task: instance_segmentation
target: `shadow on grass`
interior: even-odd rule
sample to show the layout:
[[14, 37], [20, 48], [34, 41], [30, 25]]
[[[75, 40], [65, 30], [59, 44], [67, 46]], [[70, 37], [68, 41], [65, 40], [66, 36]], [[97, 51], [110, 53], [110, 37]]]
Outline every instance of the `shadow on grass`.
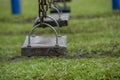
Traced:
[[36, 59], [41, 59], [39, 58], [46, 59], [57, 58], [70, 59], [78, 59], [91, 58], [107, 58], [105, 57], [109, 58], [107, 57], [112, 58], [117, 58], [120, 56], [116, 56], [112, 54], [85, 54], [81, 55], [77, 54], [73, 55], [65, 54], [66, 55], [56, 56], [33, 56], [29, 57], [25, 56], [17, 56], [12, 58], [6, 59], [4, 59], [0, 60], [0, 62], [12, 62], [13, 63], [25, 61]]
[[82, 15], [71, 17], [71, 19], [90, 19], [103, 18], [107, 18], [117, 16], [115, 17], [120, 16], [120, 11], [115, 11], [111, 14], [107, 14], [101, 15]]

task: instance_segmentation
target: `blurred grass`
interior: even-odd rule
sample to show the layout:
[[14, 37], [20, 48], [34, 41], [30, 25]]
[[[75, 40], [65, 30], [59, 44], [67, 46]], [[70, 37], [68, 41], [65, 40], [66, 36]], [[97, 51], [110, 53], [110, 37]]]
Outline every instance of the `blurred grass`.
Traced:
[[74, 16], [88, 16], [86, 15], [91, 16], [95, 16], [106, 15], [110, 15], [112, 12], [111, 3], [112, 5], [111, 0], [106, 0], [108, 1], [102, 0], [73, 0], [73, 1], [70, 5], [75, 7], [72, 7], [72, 11], [71, 15]]
[[[69, 6], [74, 6], [72, 7], [71, 8], [72, 11], [71, 14], [72, 17], [81, 16], [98, 16], [105, 15], [109, 15], [113, 13], [111, 6], [112, 2], [111, 4], [111, 0], [106, 0], [108, 1], [102, 0], [85, 0], [87, 1], [81, 0], [73, 0], [72, 3], [68, 3]], [[33, 0], [28, 1], [24, 0], [21, 0], [22, 4], [21, 3], [22, 7], [22, 14], [17, 17], [17, 18], [21, 20], [22, 19], [31, 18], [35, 18], [37, 16], [38, 8], [37, 1]], [[11, 14], [11, 10], [10, 1], [8, 0], [1, 0], [0, 3], [0, 8], [1, 14], [0, 12], [1, 16], [0, 14], [0, 19], [7, 19], [11, 18], [10, 19], [15, 17], [16, 19], [16, 16], [9, 15]]]
[[[75, 58], [79, 58], [79, 59], [75, 59], [53, 58], [28, 58], [31, 60], [27, 60], [27, 58], [22, 58], [26, 60], [22, 61], [21, 52], [21, 47], [24, 41], [25, 37], [29, 32], [32, 28], [33, 22], [37, 15], [37, 1], [33, 0], [21, 0], [22, 2], [22, 14], [20, 15], [12, 15], [10, 9], [10, 0], [0, 0], [0, 80], [54, 80], [106, 80], [119, 80], [120, 78], [120, 69], [119, 71], [120, 63], [120, 58], [119, 60], [120, 54], [120, 18], [119, 11], [113, 11], [111, 7], [111, 0], [72, 0], [72, 2], [67, 4], [72, 7], [71, 8], [72, 10], [71, 14], [71, 18], [69, 22], [69, 26], [61, 28], [61, 31], [62, 35], [67, 35], [67, 42], [68, 54], [75, 56]], [[48, 28], [42, 29], [41, 28], [37, 30], [37, 35], [53, 35], [51, 30], [47, 29]], [[92, 57], [94, 58], [89, 58], [81, 59], [83, 57]], [[19, 59], [20, 56], [20, 61]], [[100, 58], [103, 57], [105, 58]], [[18, 63], [17, 61], [18, 58]]]

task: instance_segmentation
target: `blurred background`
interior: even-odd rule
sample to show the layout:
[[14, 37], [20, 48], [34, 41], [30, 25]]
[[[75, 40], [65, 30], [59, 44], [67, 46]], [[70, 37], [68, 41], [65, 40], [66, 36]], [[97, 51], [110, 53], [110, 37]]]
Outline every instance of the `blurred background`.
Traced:
[[[94, 16], [107, 15], [111, 15], [113, 13], [112, 4], [112, 0], [106, 0], [108, 1], [102, 0], [74, 0], [70, 3], [67, 4], [70, 5], [72, 9], [71, 17], [72, 15], [72, 17], [85, 16]], [[38, 10], [38, 5], [37, 0], [36, 1], [34, 0], [29, 0], [31, 1], [27, 0], [19, 0], [21, 3], [21, 10], [22, 14], [19, 16], [23, 18], [21, 19], [28, 18], [33, 18], [37, 16]], [[13, 0], [0, 0], [0, 19], [6, 18], [10, 18], [11, 16], [13, 17], [11, 13], [11, 1]]]

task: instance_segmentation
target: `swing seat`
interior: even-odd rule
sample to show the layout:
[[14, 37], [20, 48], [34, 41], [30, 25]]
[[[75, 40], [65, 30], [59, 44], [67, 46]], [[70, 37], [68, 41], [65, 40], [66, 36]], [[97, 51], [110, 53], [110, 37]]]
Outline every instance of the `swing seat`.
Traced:
[[[56, 2], [63, 2], [64, 0], [53, 0]], [[67, 2], [71, 2], [73, 0], [65, 0], [66, 3]]]
[[50, 37], [40, 36], [36, 36], [32, 37], [32, 35], [30, 39], [31, 41], [31, 47], [26, 46], [28, 45], [28, 36], [27, 36], [23, 45], [21, 49], [21, 55], [24, 56], [29, 56], [27, 57], [36, 56], [61, 56], [66, 54], [67, 53], [67, 49], [66, 46], [67, 48], [66, 43], [66, 36], [62, 36], [58, 37], [59, 41], [58, 44], [59, 42], [59, 46], [56, 46], [55, 38], [56, 39], [55, 37]]
[[[70, 13], [71, 11], [70, 7], [66, 6], [68, 7], [57, 7], [57, 9], [63, 13]], [[57, 11], [53, 8], [51, 8], [50, 11], [50, 13], [57, 13]]]
[[[64, 26], [68, 26], [69, 14], [67, 13], [63, 13], [65, 14], [61, 14], [60, 18], [61, 18], [59, 21], [59, 15], [57, 14], [51, 14], [48, 16], [50, 16], [55, 19], [56, 19], [56, 20], [60, 26], [60, 27]], [[48, 24], [49, 24], [54, 27], [58, 25], [54, 22], [56, 21], [54, 21], [49, 18], [45, 18], [45, 21], [44, 22]], [[40, 23], [39, 17], [37, 17], [35, 21], [34, 25], [36, 25]], [[48, 26], [44, 26], [44, 29], [46, 27]], [[41, 27], [43, 27], [43, 26], [44, 25], [40, 26]]]

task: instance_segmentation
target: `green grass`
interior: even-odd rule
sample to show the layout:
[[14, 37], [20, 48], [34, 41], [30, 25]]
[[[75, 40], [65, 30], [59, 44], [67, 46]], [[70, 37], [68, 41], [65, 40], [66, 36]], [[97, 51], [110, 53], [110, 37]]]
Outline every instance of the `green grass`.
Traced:
[[[69, 26], [61, 28], [61, 31], [62, 35], [66, 35], [67, 37], [67, 44], [68, 54], [69, 54], [74, 57], [68, 59], [64, 58], [56, 57], [51, 58], [47, 57], [38, 58], [34, 57], [29, 58], [25, 57], [21, 57], [21, 47], [23, 44], [25, 37], [29, 32], [32, 28], [33, 22], [37, 15], [37, 1], [33, 0], [21, 0], [22, 2], [22, 14], [20, 15], [11, 15], [10, 8], [10, 1], [8, 0], [0, 0], [0, 80], [119, 80], [120, 78], [120, 69], [119, 71], [120, 65], [120, 18], [119, 11], [113, 11], [111, 7], [111, 0], [74, 0], [70, 3], [68, 3], [72, 10], [71, 14], [71, 18], [69, 22]], [[37, 35], [53, 35], [53, 32], [49, 29], [48, 28], [42, 29], [41, 28], [36, 31]]]
[[108, 1], [103, 0], [99, 1], [100, 0], [91, 0], [87, 1], [81, 0], [73, 0], [73, 1], [70, 5], [75, 7], [72, 7], [72, 11], [71, 15], [74, 16], [88, 16], [86, 15], [91, 16], [95, 16], [104, 15], [108, 15], [112, 13], [111, 4], [111, 0], [106, 0]]
[[1, 80], [8, 80], [6, 79], [12, 80], [10, 79], [15, 80], [32, 80], [36, 79], [34, 80], [82, 80], [80, 79], [85, 80], [119, 80], [120, 78], [120, 74], [119, 70], [120, 64], [120, 58], [116, 59], [117, 58], [112, 58], [94, 59], [69, 59], [47, 58], [36, 59], [32, 58], [34, 59], [23, 61], [24, 62], [14, 63], [3, 63], [1, 69], [0, 74], [4, 74], [5, 75], [0, 75]]

